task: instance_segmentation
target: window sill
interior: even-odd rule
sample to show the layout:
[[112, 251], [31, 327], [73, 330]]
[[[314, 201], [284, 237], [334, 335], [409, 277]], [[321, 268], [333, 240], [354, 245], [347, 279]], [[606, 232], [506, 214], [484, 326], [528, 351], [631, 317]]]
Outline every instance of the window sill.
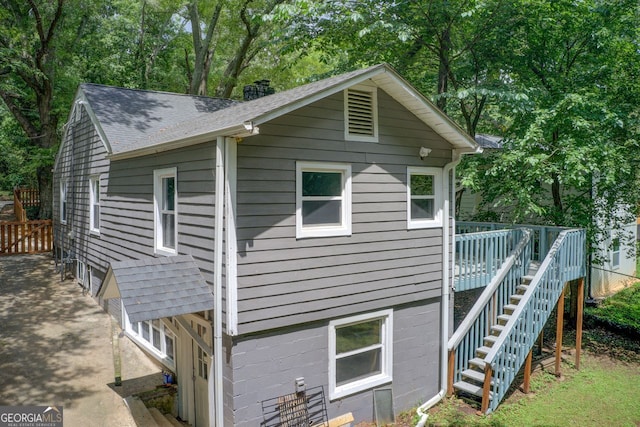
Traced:
[[175, 256], [177, 255], [177, 251], [172, 251], [164, 249], [158, 248], [156, 248], [154, 252], [154, 255], [159, 256]]
[[390, 383], [392, 382], [392, 377], [385, 374], [380, 374], [372, 377], [363, 379], [344, 385], [337, 387], [334, 389], [330, 390], [329, 397], [331, 401], [349, 396], [366, 390]]
[[308, 228], [298, 229], [296, 233], [296, 238], [299, 239], [319, 237], [332, 237], [351, 236], [352, 232], [350, 228], [342, 227], [338, 228], [328, 227], [322, 227], [312, 228]]
[[442, 222], [438, 220], [439, 221], [435, 221], [413, 222], [409, 222], [407, 225], [407, 229], [411, 230], [414, 229], [421, 229], [438, 228], [442, 228]]

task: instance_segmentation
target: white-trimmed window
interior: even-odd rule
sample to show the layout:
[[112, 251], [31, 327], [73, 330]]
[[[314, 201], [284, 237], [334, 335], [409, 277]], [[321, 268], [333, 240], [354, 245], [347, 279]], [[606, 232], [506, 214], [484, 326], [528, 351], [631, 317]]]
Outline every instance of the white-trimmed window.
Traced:
[[296, 169], [296, 238], [351, 235], [351, 166], [346, 164], [327, 163], [297, 162]]
[[616, 269], [620, 267], [620, 239], [615, 237], [612, 241], [611, 248], [611, 268]]
[[90, 176], [89, 180], [90, 224], [90, 232], [99, 234], [100, 230], [100, 175]]
[[155, 233], [155, 252], [159, 254], [169, 255], [173, 255], [177, 254], [177, 202], [178, 198], [177, 189], [177, 168], [168, 168], [154, 171], [154, 203], [155, 219], [154, 223]]
[[408, 167], [407, 172], [407, 223], [409, 229], [422, 228], [438, 227], [442, 226], [443, 209], [442, 184], [442, 169], [438, 168], [424, 167]]
[[393, 350], [392, 346], [393, 310], [384, 310], [377, 312], [331, 321], [329, 325], [329, 392], [331, 400], [346, 396], [387, 383], [392, 381]]
[[377, 87], [358, 85], [344, 90], [345, 133], [345, 140], [376, 142], [378, 141], [378, 122], [377, 99]]
[[68, 181], [64, 180], [60, 182], [60, 220], [63, 225], [67, 223], [68, 206], [67, 205]]
[[78, 259], [76, 266], [76, 278], [78, 282], [80, 285], [84, 285], [87, 275], [86, 264]]
[[175, 367], [175, 335], [164, 322], [158, 319], [133, 323], [129, 322], [127, 315], [126, 320], [126, 329], [132, 339], [144, 347], [161, 362], [174, 371]]

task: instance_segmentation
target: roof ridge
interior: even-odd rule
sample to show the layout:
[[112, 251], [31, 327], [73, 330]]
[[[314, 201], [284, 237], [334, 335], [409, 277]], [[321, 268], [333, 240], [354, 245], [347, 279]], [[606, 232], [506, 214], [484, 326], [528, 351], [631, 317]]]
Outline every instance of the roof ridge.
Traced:
[[181, 96], [193, 98], [213, 99], [218, 100], [231, 101], [235, 103], [240, 103], [241, 101], [235, 99], [222, 97], [203, 95], [196, 95], [184, 93], [175, 92], [159, 90], [148, 89], [134, 88], [130, 88], [119, 86], [103, 84], [99, 83], [85, 82], [80, 84], [80, 87], [91, 86], [113, 89], [148, 93], [157, 94], [162, 94], [174, 96]]

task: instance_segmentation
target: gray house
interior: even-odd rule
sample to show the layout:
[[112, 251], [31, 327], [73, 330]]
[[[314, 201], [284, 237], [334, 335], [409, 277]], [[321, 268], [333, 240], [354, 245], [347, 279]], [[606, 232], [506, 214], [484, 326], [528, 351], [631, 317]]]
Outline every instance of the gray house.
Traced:
[[462, 154], [479, 151], [476, 143], [386, 64], [337, 76], [246, 102], [83, 84], [78, 90], [54, 170], [55, 243], [62, 259], [75, 263], [77, 280], [117, 319], [128, 336], [176, 374], [179, 390], [179, 415], [193, 425], [268, 425], [268, 401], [322, 388], [328, 419], [352, 411], [356, 422], [374, 419], [374, 390], [387, 389], [397, 412], [442, 394], [446, 383], [446, 343], [450, 333], [451, 248], [454, 236], [451, 216], [453, 168]]

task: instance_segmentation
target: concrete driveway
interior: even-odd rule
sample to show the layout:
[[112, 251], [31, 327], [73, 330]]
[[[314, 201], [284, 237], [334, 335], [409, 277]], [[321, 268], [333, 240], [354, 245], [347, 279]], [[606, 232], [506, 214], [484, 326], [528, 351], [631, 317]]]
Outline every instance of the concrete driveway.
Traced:
[[119, 338], [123, 385], [118, 387], [114, 385], [114, 372], [111, 319], [91, 297], [83, 295], [80, 286], [72, 280], [61, 282], [50, 255], [0, 257], [0, 406], [31, 405], [63, 405], [64, 425], [69, 427], [100, 426], [136, 426], [122, 398], [135, 392], [151, 388], [162, 382], [159, 367], [153, 363], [127, 338]]

